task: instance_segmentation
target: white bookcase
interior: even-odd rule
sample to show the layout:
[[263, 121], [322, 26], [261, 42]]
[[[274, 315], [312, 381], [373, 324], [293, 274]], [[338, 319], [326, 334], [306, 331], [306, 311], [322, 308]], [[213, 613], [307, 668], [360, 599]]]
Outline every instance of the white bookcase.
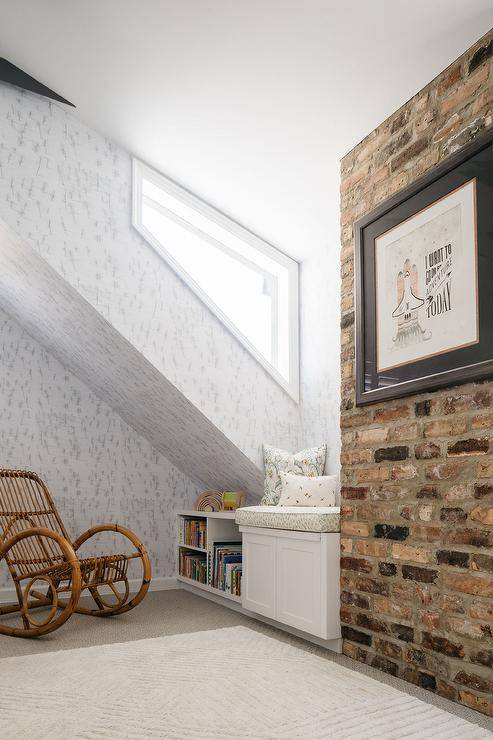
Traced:
[[[235, 512], [209, 512], [186, 510], [178, 512], [178, 549], [193, 550], [208, 554], [210, 545], [214, 542], [224, 540], [242, 542], [242, 536], [235, 522]], [[207, 526], [206, 547], [202, 548], [186, 545], [183, 541], [183, 522], [187, 519], [201, 519], [206, 520]], [[177, 580], [201, 590], [206, 591], [241, 604], [241, 597], [235, 595], [202, 583], [178, 574]], [[207, 581], [209, 581], [210, 558], [207, 557]]]

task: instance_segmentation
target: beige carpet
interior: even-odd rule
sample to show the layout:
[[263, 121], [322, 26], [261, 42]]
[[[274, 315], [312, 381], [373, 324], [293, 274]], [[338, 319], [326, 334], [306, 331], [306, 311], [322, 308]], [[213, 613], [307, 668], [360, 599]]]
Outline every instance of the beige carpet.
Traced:
[[492, 737], [488, 731], [400, 691], [324, 658], [245, 627], [228, 628], [6, 659], [1, 660], [2, 688], [0, 695], [0, 737], [13, 739], [174, 738], [185, 740], [189, 738], [331, 738], [335, 740], [392, 739], [475, 740]]

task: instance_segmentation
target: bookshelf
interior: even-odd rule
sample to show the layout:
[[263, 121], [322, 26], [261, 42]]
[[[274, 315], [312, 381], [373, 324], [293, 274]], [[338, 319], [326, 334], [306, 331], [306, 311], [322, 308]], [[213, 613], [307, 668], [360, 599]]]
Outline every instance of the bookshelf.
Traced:
[[[177, 517], [178, 541], [177, 546], [178, 554], [178, 580], [193, 587], [241, 604], [241, 595], [217, 587], [212, 584], [214, 573], [218, 572], [217, 548], [229, 551], [229, 559], [239, 561], [241, 557], [234, 558], [233, 551], [241, 551], [242, 536], [235, 522], [235, 512], [206, 512], [190, 510], [179, 511]], [[203, 571], [203, 560], [206, 570], [205, 583], [185, 575], [182, 571], [192, 572]], [[232, 562], [230, 568], [234, 571], [238, 570], [239, 562]], [[236, 574], [236, 584], [240, 577]], [[239, 543], [237, 548], [234, 543]]]

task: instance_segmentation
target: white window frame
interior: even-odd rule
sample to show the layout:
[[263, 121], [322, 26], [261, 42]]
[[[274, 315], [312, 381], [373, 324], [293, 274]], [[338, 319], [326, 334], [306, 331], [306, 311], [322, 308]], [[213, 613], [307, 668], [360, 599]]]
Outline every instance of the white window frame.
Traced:
[[[232, 334], [250, 353], [256, 360], [295, 401], [299, 403], [299, 264], [294, 260], [185, 189], [141, 161], [133, 157], [132, 162], [132, 225], [146, 241], [172, 268], [187, 285], [191, 288]], [[142, 223], [142, 205], [143, 201], [142, 184], [144, 177], [166, 192], [220, 226], [287, 269], [289, 284], [289, 381], [284, 377], [254, 346], [188, 273]], [[233, 253], [229, 247], [211, 238], [213, 244], [241, 261], [240, 255]], [[174, 216], [163, 207], [167, 215], [180, 223], [180, 218]], [[255, 267], [259, 272], [263, 272], [259, 265]], [[277, 335], [277, 323], [275, 329]]]

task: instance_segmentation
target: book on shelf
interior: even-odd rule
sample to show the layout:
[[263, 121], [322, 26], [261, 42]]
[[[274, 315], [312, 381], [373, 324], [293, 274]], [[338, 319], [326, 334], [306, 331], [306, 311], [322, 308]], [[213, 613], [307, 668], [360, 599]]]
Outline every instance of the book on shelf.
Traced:
[[184, 518], [182, 521], [181, 540], [181, 544], [199, 548], [206, 549], [207, 545], [207, 523], [206, 519], [196, 519]]
[[214, 588], [237, 596], [241, 596], [242, 553], [242, 545], [241, 541], [214, 541], [209, 548], [209, 585]]
[[205, 553], [200, 553], [180, 549], [179, 554], [179, 566], [178, 571], [180, 575], [199, 582], [203, 584], [207, 584], [207, 557]]

